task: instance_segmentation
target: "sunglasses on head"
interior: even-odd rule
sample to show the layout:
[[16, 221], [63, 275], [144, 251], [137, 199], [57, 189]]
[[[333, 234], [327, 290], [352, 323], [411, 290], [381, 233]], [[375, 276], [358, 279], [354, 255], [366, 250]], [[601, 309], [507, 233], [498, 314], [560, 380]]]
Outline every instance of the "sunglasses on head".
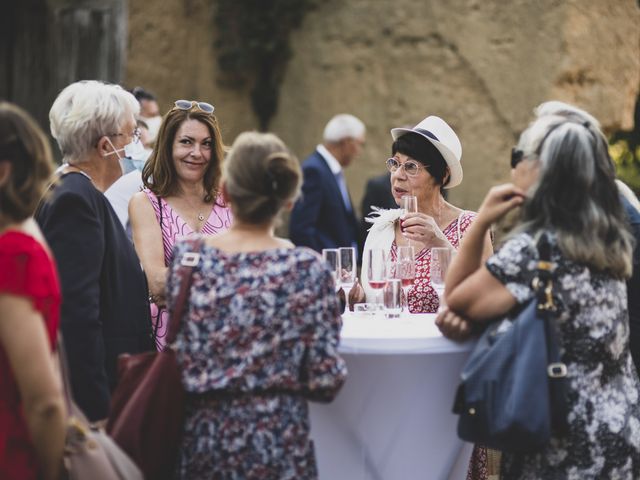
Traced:
[[194, 106], [198, 108], [202, 111], [208, 114], [212, 114], [216, 108], [210, 104], [205, 102], [185, 100], [177, 100], [174, 102], [175, 108], [186, 111], [191, 110]]

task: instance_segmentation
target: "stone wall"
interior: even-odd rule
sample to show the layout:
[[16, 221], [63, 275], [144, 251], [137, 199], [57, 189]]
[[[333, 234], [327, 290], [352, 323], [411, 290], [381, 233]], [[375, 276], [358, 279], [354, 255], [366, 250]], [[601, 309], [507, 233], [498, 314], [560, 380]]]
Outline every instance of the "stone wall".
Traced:
[[[363, 156], [345, 172], [354, 198], [358, 205], [367, 178], [382, 172], [390, 147], [389, 128], [416, 123], [429, 114], [440, 115], [452, 125], [462, 140], [464, 177], [462, 185], [452, 190], [450, 200], [462, 207], [475, 210], [490, 185], [507, 179], [510, 148], [531, 117], [532, 109], [544, 100], [557, 99], [572, 102], [596, 115], [608, 129], [631, 128], [634, 104], [640, 85], [640, 11], [636, 0], [539, 0], [533, 3], [525, 0], [477, 0], [421, 1], [325, 0], [306, 16], [301, 28], [293, 34], [293, 55], [282, 87], [279, 110], [270, 127], [303, 159], [319, 141], [324, 124], [334, 113], [349, 112], [361, 117], [368, 127], [368, 140]], [[257, 122], [249, 106], [248, 87], [233, 88], [219, 81], [215, 56], [210, 0], [130, 0], [130, 43], [126, 75], [128, 85], [142, 85], [157, 93], [164, 109], [176, 98], [199, 99], [213, 102], [223, 128], [224, 140], [229, 144], [241, 130], [256, 128]]]

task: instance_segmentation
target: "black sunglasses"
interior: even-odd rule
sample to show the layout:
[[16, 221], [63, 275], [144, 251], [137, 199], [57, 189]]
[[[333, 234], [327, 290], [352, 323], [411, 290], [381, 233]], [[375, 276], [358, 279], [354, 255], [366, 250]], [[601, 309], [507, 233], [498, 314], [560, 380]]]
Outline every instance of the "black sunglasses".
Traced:
[[514, 147], [511, 152], [511, 159], [510, 164], [512, 169], [516, 168], [516, 167], [524, 158], [524, 152]]
[[208, 114], [212, 114], [216, 108], [210, 104], [205, 102], [185, 100], [177, 100], [174, 102], [175, 108], [187, 111], [192, 109], [196, 105], [199, 109]]

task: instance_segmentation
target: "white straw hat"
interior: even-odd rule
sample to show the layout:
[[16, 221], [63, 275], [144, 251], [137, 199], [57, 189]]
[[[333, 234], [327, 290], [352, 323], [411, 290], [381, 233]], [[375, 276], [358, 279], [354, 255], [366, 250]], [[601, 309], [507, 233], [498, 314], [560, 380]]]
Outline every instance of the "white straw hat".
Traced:
[[420, 135], [429, 141], [436, 147], [443, 157], [450, 171], [450, 182], [443, 188], [451, 188], [460, 184], [463, 177], [463, 173], [461, 165], [462, 148], [459, 138], [450, 126], [438, 116], [429, 116], [423, 120], [413, 128], [395, 128], [391, 129], [391, 134], [394, 141], [403, 135], [412, 132]]

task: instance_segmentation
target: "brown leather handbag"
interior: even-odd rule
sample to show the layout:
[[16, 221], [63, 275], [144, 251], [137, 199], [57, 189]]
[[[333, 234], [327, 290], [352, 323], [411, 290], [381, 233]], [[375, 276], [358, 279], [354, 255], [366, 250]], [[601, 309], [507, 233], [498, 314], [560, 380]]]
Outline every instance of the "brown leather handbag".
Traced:
[[180, 261], [180, 289], [173, 311], [169, 311], [170, 317], [166, 344], [163, 351], [131, 355], [123, 355], [119, 357], [119, 381], [112, 396], [111, 409], [107, 425], [107, 430], [113, 438], [138, 465], [147, 479], [160, 480], [169, 479], [174, 476], [176, 460], [183, 426], [185, 393], [182, 384], [181, 375], [172, 345], [176, 338], [184, 310], [189, 297], [193, 269], [199, 262], [199, 252], [202, 238], [186, 240], [192, 245], [192, 251], [185, 254]]
[[69, 480], [143, 480], [142, 473], [135, 464], [107, 434], [103, 429], [95, 425], [90, 424], [82, 412], [73, 401], [68, 373], [65, 350], [61, 335], [58, 335], [58, 361], [68, 416], [63, 462], [66, 476]]

